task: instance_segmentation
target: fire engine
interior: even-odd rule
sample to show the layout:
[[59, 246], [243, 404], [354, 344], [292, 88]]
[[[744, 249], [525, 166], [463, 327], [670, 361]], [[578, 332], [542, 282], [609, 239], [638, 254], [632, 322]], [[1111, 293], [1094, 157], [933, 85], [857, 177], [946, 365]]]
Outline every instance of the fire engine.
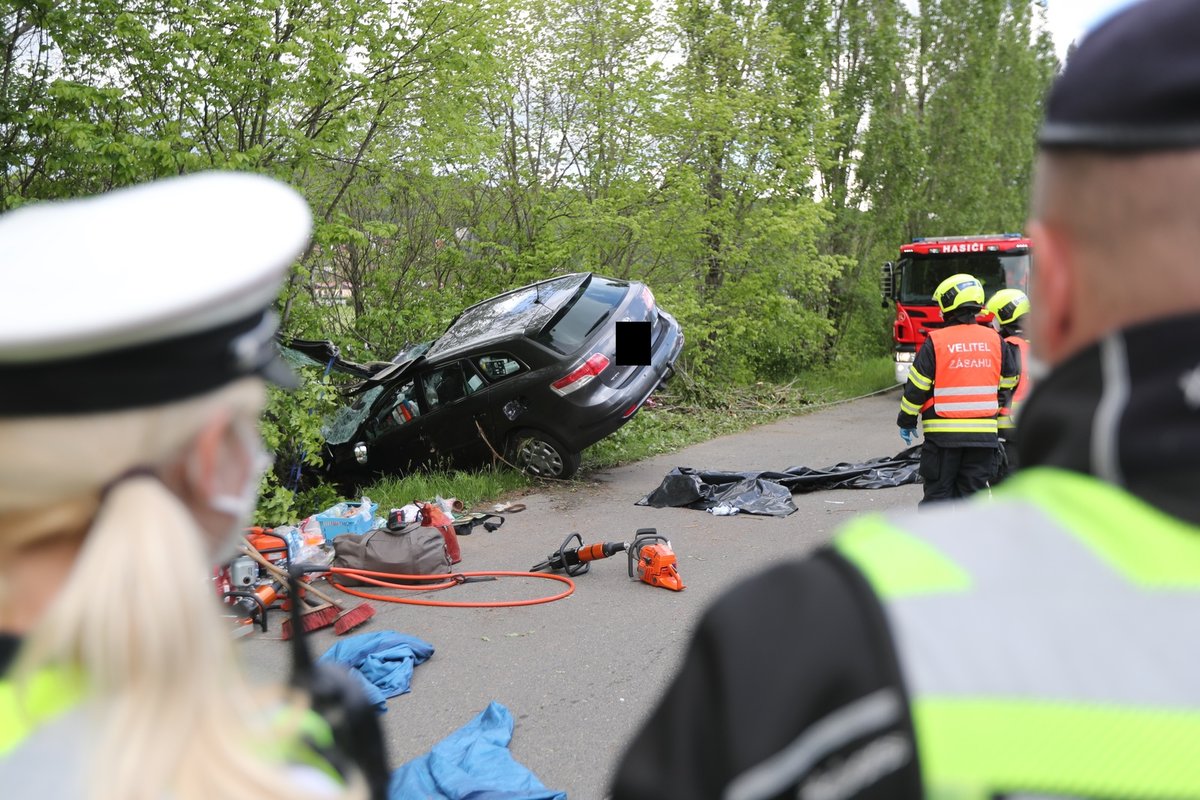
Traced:
[[907, 380], [908, 370], [929, 330], [944, 327], [944, 320], [931, 294], [945, 278], [958, 273], [968, 273], [980, 280], [989, 299], [999, 289], [1017, 288], [1027, 292], [1031, 267], [1030, 240], [1018, 233], [934, 238], [916, 238], [901, 247], [898, 261], [884, 263], [881, 282], [884, 308], [894, 302], [896, 311], [893, 326], [896, 382], [901, 383]]

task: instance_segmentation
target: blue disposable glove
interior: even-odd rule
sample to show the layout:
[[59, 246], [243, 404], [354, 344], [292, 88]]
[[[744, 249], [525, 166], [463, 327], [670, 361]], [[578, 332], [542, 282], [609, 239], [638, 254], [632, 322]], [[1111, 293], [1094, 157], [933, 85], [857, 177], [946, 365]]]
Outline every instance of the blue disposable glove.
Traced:
[[916, 438], [916, 428], [907, 428], [901, 427], [899, 430], [900, 436], [907, 446], [911, 446]]

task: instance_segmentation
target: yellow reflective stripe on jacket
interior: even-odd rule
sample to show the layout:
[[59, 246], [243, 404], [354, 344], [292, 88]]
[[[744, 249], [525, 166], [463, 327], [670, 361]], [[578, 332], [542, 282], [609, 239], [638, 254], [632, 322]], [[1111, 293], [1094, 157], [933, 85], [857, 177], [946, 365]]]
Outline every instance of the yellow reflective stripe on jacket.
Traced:
[[334, 746], [333, 733], [326, 720], [311, 709], [298, 709], [284, 708], [276, 715], [276, 726], [289, 734], [285, 740], [271, 745], [269, 755], [277, 760], [314, 767], [340, 783], [342, 778], [335, 768], [312, 747], [330, 749]]
[[840, 553], [858, 566], [883, 604], [911, 706], [925, 796], [933, 800], [985, 800], [996, 797], [1200, 798], [1200, 638], [1186, 635], [1200, 617], [1200, 528], [1171, 517], [1119, 489], [1088, 476], [1038, 466], [1008, 480], [991, 501], [980, 498], [915, 515], [860, 519], [835, 542]]
[[996, 433], [998, 429], [997, 420], [993, 418], [973, 419], [966, 418], [960, 419], [927, 417], [923, 419], [922, 424], [926, 433]]
[[915, 416], [920, 412], [921, 407], [913, 403], [902, 397], [901, 400], [901, 410], [905, 413]]
[[84, 694], [84, 682], [76, 671], [62, 668], [51, 669], [47, 668], [34, 673], [20, 687], [10, 678], [0, 679], [0, 756], [7, 754], [40, 725], [59, 716], [78, 704]]
[[921, 374], [915, 367], [910, 366], [907, 380], [917, 388], [923, 391], [928, 391], [932, 385], [932, 380]]

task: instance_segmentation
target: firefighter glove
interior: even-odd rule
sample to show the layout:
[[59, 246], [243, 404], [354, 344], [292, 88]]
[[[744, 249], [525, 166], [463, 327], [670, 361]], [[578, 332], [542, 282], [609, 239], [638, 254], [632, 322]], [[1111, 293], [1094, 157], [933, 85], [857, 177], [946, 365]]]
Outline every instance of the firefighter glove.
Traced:
[[913, 443], [916, 437], [916, 428], [909, 428], [901, 427], [899, 430], [900, 436], [907, 446], [912, 446]]

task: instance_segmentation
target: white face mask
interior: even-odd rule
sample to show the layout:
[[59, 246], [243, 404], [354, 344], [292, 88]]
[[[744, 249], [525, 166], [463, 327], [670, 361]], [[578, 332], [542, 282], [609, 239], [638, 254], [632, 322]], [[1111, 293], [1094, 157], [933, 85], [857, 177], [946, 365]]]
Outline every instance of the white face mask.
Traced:
[[273, 459], [266, 451], [257, 432], [247, 423], [237, 422], [235, 427], [243, 444], [243, 449], [250, 461], [249, 470], [239, 494], [218, 493], [207, 499], [208, 508], [233, 519], [228, 536], [223, 539], [214, 554], [216, 564], [224, 563], [237, 554], [238, 547], [253, 516], [258, 498], [258, 490], [262, 476], [273, 463]]

